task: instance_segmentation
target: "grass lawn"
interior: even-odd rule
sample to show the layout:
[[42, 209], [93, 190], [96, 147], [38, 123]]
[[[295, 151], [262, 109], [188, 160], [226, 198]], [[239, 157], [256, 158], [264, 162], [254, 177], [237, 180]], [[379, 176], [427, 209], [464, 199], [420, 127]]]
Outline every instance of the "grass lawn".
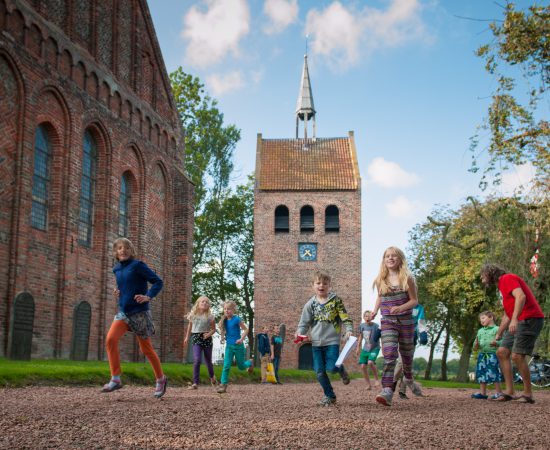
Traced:
[[[41, 360], [17, 361], [0, 358], [0, 385], [6, 387], [20, 387], [38, 385], [60, 386], [65, 385], [86, 386], [101, 385], [109, 381], [109, 367], [107, 361], [86, 361], [82, 362], [69, 360]], [[148, 362], [139, 363], [122, 362], [123, 378], [125, 384], [150, 385], [155, 377]], [[191, 382], [193, 369], [191, 364], [169, 363], [163, 363], [163, 368], [172, 386], [184, 386]], [[316, 377], [314, 371], [307, 371], [291, 369], [280, 369], [280, 375], [283, 382], [316, 382]], [[252, 374], [232, 368], [229, 380], [233, 383], [242, 383], [257, 382], [260, 376], [259, 368], [255, 368]], [[451, 381], [445, 382], [419, 379], [418, 381], [425, 387], [460, 388], [468, 388], [475, 389], [479, 385], [472, 383], [459, 383]], [[201, 369], [201, 382], [210, 383], [206, 369], [202, 364]], [[215, 366], [215, 372], [219, 381], [221, 374], [222, 366]], [[360, 374], [351, 374], [352, 378], [360, 378]]]

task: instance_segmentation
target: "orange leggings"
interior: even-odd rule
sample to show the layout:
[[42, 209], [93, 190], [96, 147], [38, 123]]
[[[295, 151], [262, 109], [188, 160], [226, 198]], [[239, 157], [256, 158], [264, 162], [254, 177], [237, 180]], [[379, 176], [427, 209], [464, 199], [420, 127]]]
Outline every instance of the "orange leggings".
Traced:
[[[121, 373], [119, 347], [118, 345], [121, 338], [126, 332], [130, 330], [128, 325], [122, 320], [114, 320], [106, 337], [106, 347], [111, 373], [112, 376], [120, 376]], [[163, 377], [163, 373], [160, 360], [152, 345], [150, 338], [142, 339], [144, 338], [137, 337], [141, 351], [148, 359], [153, 369], [156, 378], [159, 379]]]

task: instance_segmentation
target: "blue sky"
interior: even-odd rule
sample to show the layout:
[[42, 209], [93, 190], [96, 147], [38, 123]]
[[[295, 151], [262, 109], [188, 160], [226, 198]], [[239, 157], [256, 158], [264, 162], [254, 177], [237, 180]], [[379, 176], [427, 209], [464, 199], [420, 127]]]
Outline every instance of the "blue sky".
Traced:
[[[200, 77], [211, 96], [217, 99], [227, 123], [233, 123], [243, 131], [235, 153], [236, 182], [242, 182], [254, 169], [257, 132], [267, 138], [293, 138], [295, 133], [295, 111], [307, 34], [310, 75], [317, 116], [317, 137], [347, 136], [349, 130], [354, 130], [362, 179], [363, 305], [371, 308], [375, 299], [370, 287], [377, 272], [382, 253], [390, 244], [406, 248], [408, 232], [415, 224], [423, 221], [436, 204], [458, 205], [469, 195], [479, 195], [479, 176], [467, 172], [470, 165], [469, 139], [485, 114], [495, 82], [484, 72], [484, 62], [473, 54], [480, 45], [492, 40], [488, 22], [502, 18], [503, 7], [492, 0], [370, 0], [356, 1], [294, 0], [150, 0], [149, 5], [166, 66], [169, 73], [181, 65], [184, 71]], [[522, 180], [529, 178], [530, 168], [524, 166], [507, 174], [501, 193], [509, 192]], [[516, 1], [517, 7], [527, 7], [531, 1]]]

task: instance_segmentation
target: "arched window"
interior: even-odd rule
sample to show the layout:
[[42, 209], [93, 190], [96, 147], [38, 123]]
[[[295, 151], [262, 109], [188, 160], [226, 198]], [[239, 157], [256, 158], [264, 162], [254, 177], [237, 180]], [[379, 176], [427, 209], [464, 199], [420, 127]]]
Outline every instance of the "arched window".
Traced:
[[340, 227], [339, 220], [339, 210], [335, 205], [331, 205], [326, 208], [325, 215], [325, 232], [339, 232]]
[[121, 181], [121, 186], [119, 202], [119, 229], [118, 233], [120, 237], [127, 237], [129, 229], [129, 218], [130, 190], [130, 185], [127, 174], [123, 174]]
[[50, 178], [50, 169], [52, 154], [51, 144], [45, 126], [42, 125], [37, 128], [35, 137], [34, 158], [34, 166], [32, 196], [31, 221], [32, 226], [42, 230], [46, 230], [47, 224], [48, 200], [48, 194]]
[[88, 247], [91, 245], [93, 221], [94, 201], [94, 196], [96, 179], [97, 157], [97, 145], [95, 140], [89, 131], [86, 131], [84, 135], [83, 144], [82, 174], [81, 179], [80, 205], [79, 220], [79, 228], [78, 233], [79, 243]]
[[300, 232], [314, 232], [314, 211], [312, 207], [307, 205], [302, 207], [300, 213]]
[[289, 212], [288, 208], [284, 205], [278, 205], [275, 210], [275, 232], [289, 232]]

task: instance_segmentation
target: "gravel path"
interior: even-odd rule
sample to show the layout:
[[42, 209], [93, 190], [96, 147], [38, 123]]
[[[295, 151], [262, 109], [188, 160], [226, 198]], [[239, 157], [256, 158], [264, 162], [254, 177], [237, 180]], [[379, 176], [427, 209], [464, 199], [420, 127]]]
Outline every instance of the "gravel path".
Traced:
[[363, 380], [353, 380], [349, 387], [335, 382], [339, 405], [327, 408], [316, 405], [322, 394], [318, 384], [250, 385], [230, 385], [226, 394], [217, 394], [210, 386], [191, 391], [184, 388], [169, 388], [165, 397], [159, 401], [152, 397], [153, 387], [125, 386], [122, 390], [109, 394], [99, 394], [99, 388], [36, 387], [0, 390], [0, 449], [229, 449], [483, 449], [548, 449], [550, 445], [550, 391], [536, 391], [536, 403], [531, 405], [514, 402], [500, 403], [469, 399], [471, 391], [456, 389], [425, 389], [425, 398], [395, 399], [392, 407], [385, 407], [374, 402], [376, 391], [366, 391]]

